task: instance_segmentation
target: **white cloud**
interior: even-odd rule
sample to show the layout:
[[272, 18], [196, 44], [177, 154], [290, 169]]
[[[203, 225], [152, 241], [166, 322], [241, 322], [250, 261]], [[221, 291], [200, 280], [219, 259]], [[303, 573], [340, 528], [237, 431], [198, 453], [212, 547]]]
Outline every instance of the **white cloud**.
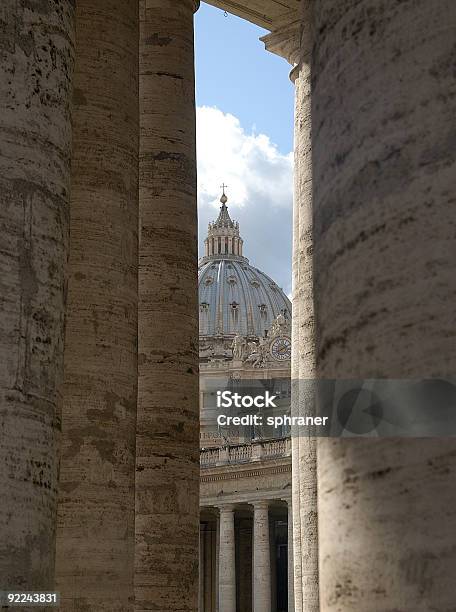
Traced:
[[244, 252], [252, 264], [266, 272], [289, 294], [291, 285], [291, 235], [293, 175], [293, 153], [282, 154], [266, 134], [247, 133], [237, 118], [216, 108], [203, 106], [197, 109], [198, 196], [200, 240], [200, 250], [207, 232], [207, 223], [217, 217], [221, 192], [220, 185], [224, 182], [227, 186], [228, 204], [231, 217], [239, 221], [245, 248]]

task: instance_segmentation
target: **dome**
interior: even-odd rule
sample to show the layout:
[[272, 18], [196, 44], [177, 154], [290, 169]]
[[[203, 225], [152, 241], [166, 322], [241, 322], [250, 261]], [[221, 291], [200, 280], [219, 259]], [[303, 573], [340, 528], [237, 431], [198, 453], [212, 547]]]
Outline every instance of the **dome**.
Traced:
[[221, 199], [222, 204], [218, 218], [215, 222], [209, 224], [208, 235], [205, 241], [205, 255], [200, 261], [198, 279], [199, 288], [200, 336], [233, 336], [237, 334], [244, 336], [263, 337], [279, 314], [291, 319], [291, 303], [285, 294], [271, 278], [250, 264], [248, 259], [242, 255], [243, 241], [239, 234], [239, 225], [231, 220], [226, 205], [227, 198], [224, 192]]
[[263, 337], [265, 330], [269, 329], [276, 317], [281, 313], [291, 319], [291, 303], [284, 293], [271, 278], [261, 271], [250, 265], [246, 259], [242, 260], [218, 258], [214, 258], [202, 264], [199, 269], [200, 336], [235, 335]]

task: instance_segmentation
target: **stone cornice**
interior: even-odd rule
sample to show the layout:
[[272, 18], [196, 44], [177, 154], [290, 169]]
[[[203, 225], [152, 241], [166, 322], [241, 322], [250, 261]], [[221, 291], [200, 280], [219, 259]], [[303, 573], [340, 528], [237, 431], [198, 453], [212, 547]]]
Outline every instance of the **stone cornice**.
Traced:
[[200, 475], [200, 482], [203, 483], [215, 482], [227, 480], [233, 480], [255, 478], [291, 472], [291, 459], [288, 464], [276, 466], [264, 469], [237, 470], [231, 471]]
[[231, 504], [237, 506], [246, 505], [244, 504], [251, 505], [256, 502], [268, 501], [270, 505], [275, 502], [286, 503], [287, 505], [291, 503], [291, 485], [281, 489], [272, 489], [260, 491], [236, 492], [223, 494], [222, 496], [211, 496], [201, 499], [201, 508], [217, 508], [225, 504]]
[[311, 10], [312, 0], [303, 0], [302, 5], [302, 11], [300, 15], [295, 11], [292, 11], [283, 16], [279, 22], [275, 23], [271, 33], [260, 38], [265, 45], [266, 50], [279, 56], [287, 60], [293, 67], [289, 77], [294, 82], [297, 70], [304, 64], [309, 64], [312, 44], [311, 23]]
[[272, 25], [272, 19], [267, 14], [245, 6], [245, 2], [233, 0], [207, 0], [209, 4], [216, 6], [233, 14], [246, 19], [264, 28], [270, 28]]
[[289, 19], [285, 18], [282, 23], [278, 25], [268, 34], [259, 39], [264, 43], [266, 50], [287, 60], [292, 65], [298, 63], [300, 58], [300, 51], [301, 31], [302, 23], [300, 18], [293, 12]]

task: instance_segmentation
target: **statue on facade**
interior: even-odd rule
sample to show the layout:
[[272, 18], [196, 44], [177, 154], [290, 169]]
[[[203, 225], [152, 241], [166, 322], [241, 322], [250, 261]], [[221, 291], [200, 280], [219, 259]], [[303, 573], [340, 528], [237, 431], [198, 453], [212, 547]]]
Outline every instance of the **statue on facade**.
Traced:
[[264, 367], [267, 359], [268, 349], [268, 342], [266, 338], [260, 338], [258, 343], [252, 341], [248, 343], [248, 354], [245, 360], [245, 364], [252, 364], [253, 367]]
[[243, 358], [246, 342], [244, 338], [238, 334], [237, 333], [233, 340], [231, 347], [233, 352], [233, 359], [241, 359]]
[[290, 327], [290, 323], [288, 319], [287, 320], [281, 312], [274, 320], [271, 326], [269, 335], [272, 339], [277, 336], [289, 336], [291, 331]]

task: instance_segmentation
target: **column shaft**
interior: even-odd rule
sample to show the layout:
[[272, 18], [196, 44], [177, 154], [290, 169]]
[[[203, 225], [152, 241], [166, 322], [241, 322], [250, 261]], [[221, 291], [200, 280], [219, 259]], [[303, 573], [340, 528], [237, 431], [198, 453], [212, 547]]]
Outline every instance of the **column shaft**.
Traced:
[[76, 14], [76, 56], [73, 124], [74, 128], [72, 173], [68, 307], [66, 329], [63, 422], [57, 545], [57, 584], [61, 594], [63, 611], [82, 606], [88, 610], [124, 611], [133, 609], [134, 511], [134, 470], [137, 381], [137, 310], [138, 136], [138, 9], [136, 0], [78, 0]]
[[290, 499], [288, 502], [288, 521], [287, 525], [288, 541], [288, 608], [288, 612], [295, 612], [294, 599], [294, 567], [293, 544], [293, 509], [292, 504]]
[[269, 515], [267, 502], [256, 502], [254, 506], [253, 533], [253, 612], [271, 612], [271, 574], [270, 551], [269, 528]]
[[217, 516], [216, 523], [215, 553], [215, 608], [216, 612], [219, 612], [219, 587], [220, 565], [220, 516]]
[[56, 11], [45, 3], [2, 2], [0, 10], [1, 31], [0, 90], [0, 296], [2, 315], [0, 322], [0, 534], [0, 572], [2, 589], [21, 590], [46, 590], [54, 587], [55, 543], [59, 436], [61, 412], [61, 386], [63, 375], [63, 348], [68, 240], [71, 144], [70, 104], [71, 100], [74, 52], [74, 1], [63, 0]]
[[[293, 401], [295, 412], [302, 416], [312, 415], [315, 410], [314, 388], [311, 382], [315, 377], [315, 336], [314, 313], [312, 174], [312, 161], [311, 74], [309, 52], [311, 41], [309, 21], [311, 12], [307, 10], [302, 16], [301, 39], [298, 64], [291, 74], [295, 84], [295, 182], [294, 252], [293, 262], [294, 272], [293, 317], [294, 325], [297, 329], [295, 336], [296, 348], [293, 354], [293, 374], [298, 377], [298, 382], [293, 385], [297, 397]], [[293, 445], [297, 447], [293, 454], [293, 476], [295, 516], [295, 604], [297, 612], [317, 612], [319, 608], [318, 563], [318, 539], [316, 439], [296, 427], [294, 433]]]
[[220, 529], [219, 552], [219, 603], [218, 612], [236, 612], [236, 578], [235, 555], [235, 537], [234, 508], [230, 507], [220, 507]]
[[205, 612], [205, 606], [204, 602], [205, 594], [205, 573], [206, 569], [205, 564], [205, 551], [206, 529], [207, 523], [200, 523], [199, 544], [199, 587], [198, 608], [198, 612]]
[[[310, 52], [313, 42], [311, 18], [314, 3], [302, 1], [300, 18], [294, 17], [290, 24], [286, 22], [261, 39], [265, 42], [266, 49], [287, 59], [294, 67], [290, 76], [295, 85], [294, 166], [293, 245], [293, 310], [291, 375], [292, 381], [292, 398], [291, 411], [293, 416], [310, 415], [315, 411], [314, 389], [309, 381], [315, 379], [315, 341], [313, 279], [313, 234], [311, 113], [310, 93], [311, 89]], [[294, 558], [294, 604], [297, 612], [317, 612], [319, 608], [318, 573], [316, 447], [316, 440], [297, 426], [293, 426], [291, 432], [293, 477], [292, 481]]]
[[199, 446], [197, 239], [194, 69], [193, 14], [196, 4], [191, 0], [141, 0], [140, 5], [140, 175], [139, 370], [136, 487], [136, 538], [135, 589], [137, 610], [194, 611], [198, 605]]
[[[456, 208], [454, 204], [455, 163], [453, 130], [456, 95], [454, 78], [456, 5], [452, 0], [401, 2], [316, 0], [315, 4], [315, 32], [319, 32], [314, 49], [312, 94], [314, 183], [314, 255], [317, 340], [317, 376], [323, 378], [425, 378], [453, 376], [456, 364], [456, 344], [454, 340], [454, 299], [456, 292]], [[450, 439], [369, 439], [319, 440], [318, 459], [322, 611], [362, 612], [368, 607], [370, 612], [389, 610], [442, 611], [454, 608], [454, 588], [449, 577], [456, 572], [456, 548], [452, 535], [456, 530], [456, 442]]]

